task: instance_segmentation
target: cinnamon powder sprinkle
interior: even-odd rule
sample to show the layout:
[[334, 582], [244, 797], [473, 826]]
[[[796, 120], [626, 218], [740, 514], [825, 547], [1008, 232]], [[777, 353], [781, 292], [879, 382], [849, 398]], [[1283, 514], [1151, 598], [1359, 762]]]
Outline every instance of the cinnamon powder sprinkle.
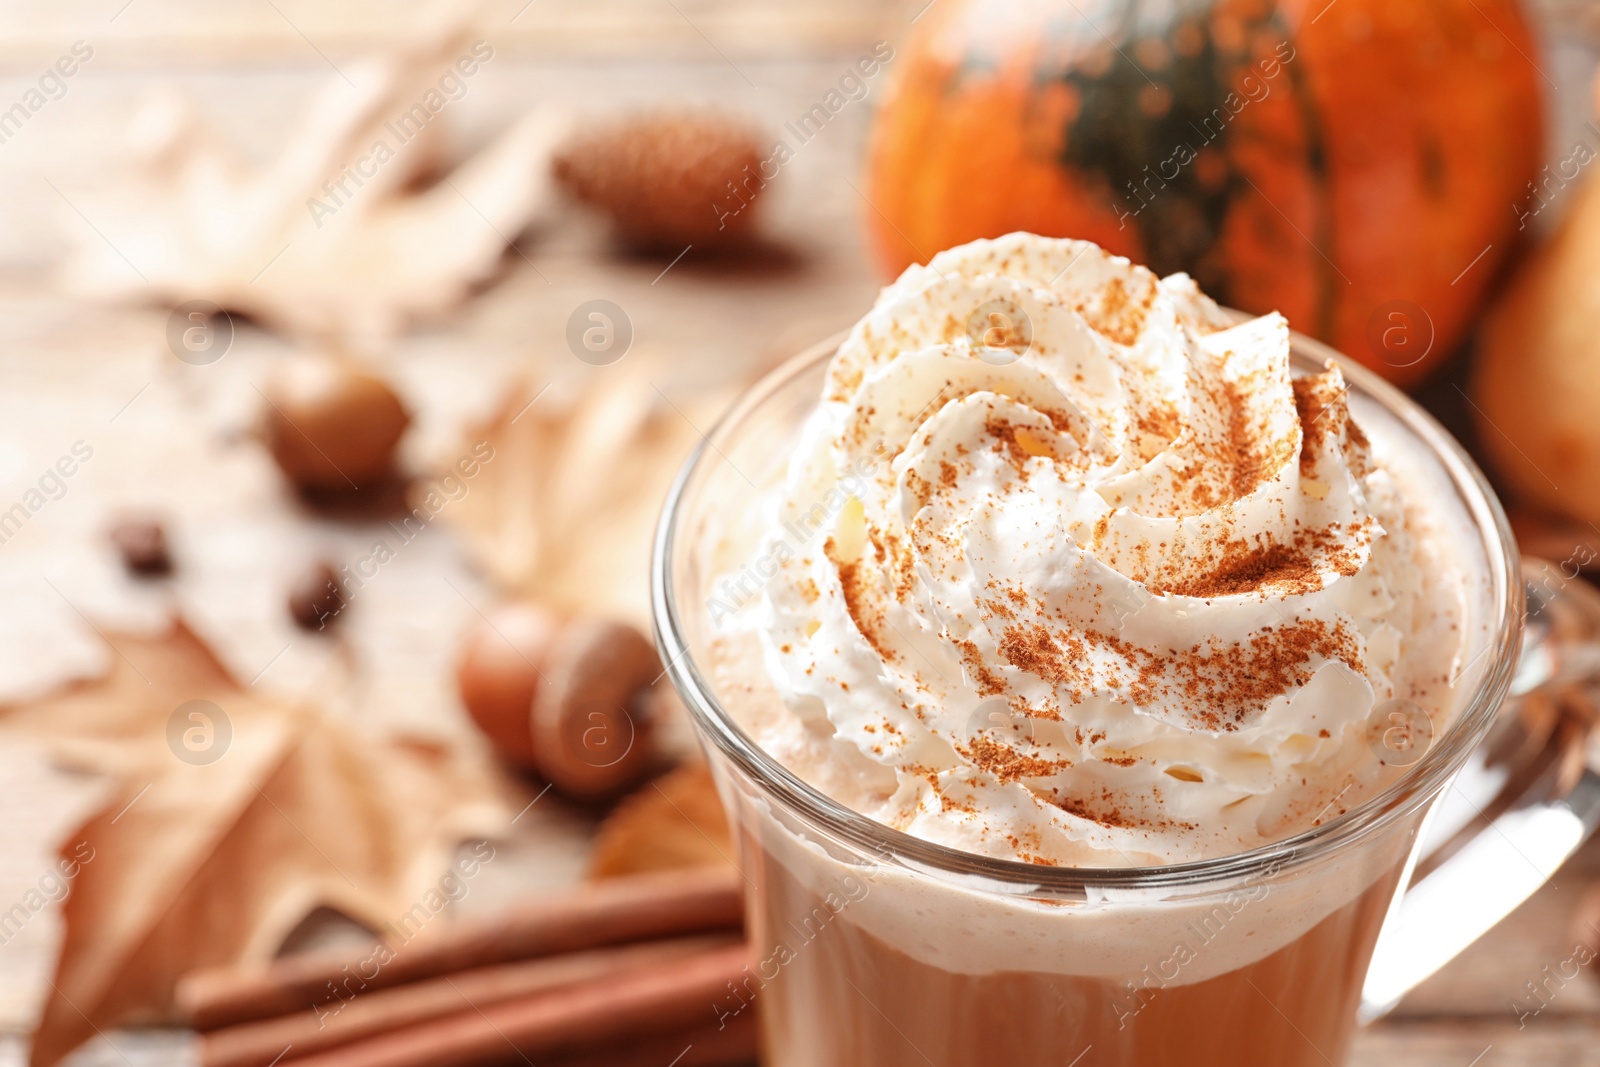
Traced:
[[1142, 433], [1166, 444], [1177, 438], [1182, 429], [1181, 417], [1175, 407], [1167, 403], [1157, 402], [1135, 413], [1135, 424]]
[[908, 470], [905, 475], [906, 487], [916, 502], [919, 509], [927, 507], [932, 497], [932, 488], [930, 484], [913, 470]]
[[872, 536], [874, 543], [879, 549], [879, 558], [886, 563], [896, 599], [905, 603], [914, 592], [915, 576], [915, 557], [913, 552], [903, 544], [899, 536], [892, 530], [884, 530], [880, 536], [874, 528]]
[[959, 651], [966, 666], [973, 676], [980, 697], [1004, 693], [1007, 689], [1007, 683], [989, 669], [980, 650], [974, 642], [969, 639], [952, 641]]
[[859, 631], [875, 651], [887, 662], [896, 662], [898, 657], [885, 638], [883, 630], [887, 623], [885, 610], [873, 596], [870, 577], [864, 572], [861, 562], [840, 562], [836, 541], [830, 536], [824, 544], [824, 552], [836, 566], [847, 611]]
[[[1292, 545], [1273, 543], [1256, 546], [1236, 540], [1225, 546], [1216, 565], [1209, 571], [1185, 577], [1150, 591], [1199, 598], [1210, 598], [1261, 592], [1269, 589], [1289, 595], [1302, 595], [1320, 590], [1324, 584], [1324, 578], [1309, 544], [1303, 541]], [[1333, 549], [1322, 558], [1338, 573], [1349, 577], [1359, 571], [1359, 559], [1347, 549]]]
[[1229, 404], [1229, 426], [1224, 458], [1229, 462], [1229, 486], [1234, 500], [1242, 499], [1250, 495], [1260, 484], [1276, 475], [1295, 450], [1291, 437], [1269, 443], [1259, 440], [1258, 428], [1251, 419], [1251, 409], [1247, 402], [1247, 395], [1237, 382], [1223, 382], [1223, 390]]
[[1291, 593], [1305, 593], [1321, 588], [1321, 578], [1313, 560], [1296, 548], [1279, 544], [1271, 544], [1227, 557], [1214, 571], [1171, 586], [1166, 591], [1179, 595], [1206, 598], [1257, 592], [1268, 586], [1284, 588]]
[[906, 766], [907, 772], [918, 775], [928, 782], [931, 792], [938, 800], [943, 813], [955, 811], [970, 815], [978, 815], [978, 810], [972, 799], [956, 800], [943, 789], [937, 772], [930, 768], [913, 765]]
[[[1097, 804], [1091, 798], [1072, 796], [1059, 796], [1054, 799], [1054, 805], [1066, 812], [1107, 827], [1153, 831], [1197, 830], [1197, 823], [1157, 815], [1143, 814], [1126, 806], [1127, 801], [1108, 789], [1101, 789]], [[1149, 800], [1156, 808], [1160, 806], [1159, 791], [1154, 791]]]
[[1319, 428], [1320, 421], [1328, 409], [1329, 399], [1323, 388], [1324, 376], [1295, 378], [1292, 383], [1297, 413], [1302, 429], [1302, 439], [1299, 457], [1299, 464], [1302, 475], [1310, 476], [1314, 469], [1318, 458], [1318, 443], [1325, 428]]
[[1074, 669], [1046, 626], [1035, 624], [1030, 626], [1015, 625], [1005, 628], [998, 646], [1000, 654], [1008, 663], [1058, 686], [1084, 681]]
[[1250, 401], [1256, 375], [1237, 381], [1214, 375], [1203, 384], [1211, 403], [1226, 414], [1226, 422], [1217, 435], [1206, 433], [1196, 439], [1186, 465], [1172, 471], [1191, 508], [1205, 512], [1233, 500], [1245, 499], [1261, 485], [1275, 477], [1301, 446], [1293, 430], [1268, 439], [1265, 417]]
[[[1212, 641], [1179, 651], [1145, 649], [1115, 636], [1093, 632], [1052, 631], [1041, 624], [1007, 626], [998, 649], [1007, 662], [1056, 686], [1074, 703], [1109, 689], [1122, 689], [1136, 706], [1149, 706], [1164, 701], [1178, 701], [1196, 726], [1216, 732], [1234, 731], [1264, 709], [1271, 700], [1306, 685], [1321, 662], [1340, 662], [1358, 674], [1365, 673], [1359, 641], [1339, 623], [1307, 618], [1261, 631], [1243, 642]], [[1111, 654], [1110, 660], [1090, 658], [1090, 647]], [[970, 663], [976, 658], [977, 647], [966, 641], [971, 650], [963, 653]]]
[[1097, 808], [1075, 797], [1064, 797], [1057, 800], [1056, 804], [1061, 809], [1079, 817], [1106, 826], [1116, 828], [1134, 829], [1142, 827], [1140, 822], [1126, 815], [1119, 807], [1113, 806]]
[[1075, 307], [1093, 329], [1121, 345], [1131, 345], [1136, 343], [1156, 294], [1155, 285], [1150, 285], [1137, 297], [1129, 293], [1120, 278], [1113, 277], [1104, 286], [1102, 299], [1096, 307], [1085, 301]]
[[[1345, 455], [1353, 474], [1360, 478], [1368, 466], [1360, 451], [1370, 448], [1370, 441], [1357, 423], [1350, 417], [1344, 401], [1345, 391], [1337, 372], [1330, 370], [1319, 375], [1297, 378], [1292, 381], [1297, 412], [1302, 429], [1302, 443], [1299, 460], [1302, 473], [1309, 475], [1314, 468], [1324, 441], [1338, 438], [1341, 434], [1346, 442]], [[1324, 419], [1331, 410], [1333, 417]]]
[[1283, 626], [1268, 628], [1242, 643], [1236, 642], [1202, 652], [1196, 649], [1172, 658], [1172, 667], [1178, 689], [1186, 699], [1195, 720], [1212, 730], [1235, 730], [1251, 715], [1263, 709], [1270, 700], [1308, 684], [1314, 672], [1313, 659], [1340, 662], [1356, 673], [1364, 673], [1358, 641], [1340, 624], [1332, 624], [1320, 619], [1305, 619]]
[[1023, 778], [1039, 778], [1051, 776], [1072, 765], [1069, 759], [1046, 759], [1041, 757], [1025, 755], [991, 738], [978, 736], [965, 747], [958, 746], [958, 751], [973, 765], [1007, 783]]

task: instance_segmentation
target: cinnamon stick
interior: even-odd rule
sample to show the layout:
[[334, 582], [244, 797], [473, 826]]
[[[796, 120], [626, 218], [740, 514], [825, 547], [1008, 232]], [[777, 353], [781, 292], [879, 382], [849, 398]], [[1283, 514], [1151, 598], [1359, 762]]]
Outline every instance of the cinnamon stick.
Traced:
[[292, 1061], [295, 1067], [481, 1067], [519, 1058], [533, 1062], [613, 1047], [626, 1048], [640, 1041], [720, 1024], [716, 1007], [726, 996], [728, 984], [741, 978], [749, 961], [748, 947], [741, 943], [635, 968], [626, 974], [580, 983], [519, 1000], [464, 1011]]
[[459, 923], [435, 934], [431, 928], [409, 940], [357, 952], [306, 953], [255, 965], [196, 972], [179, 981], [177, 1003], [195, 1029], [207, 1030], [328, 1005], [361, 993], [487, 965], [658, 938], [738, 929], [742, 922], [742, 887], [736, 873], [716, 867], [650, 873], [586, 885], [556, 896], [531, 901], [492, 920]]
[[274, 1018], [234, 1025], [202, 1034], [199, 1046], [200, 1067], [264, 1067], [280, 1060], [287, 1061], [472, 1008], [482, 1008], [567, 986], [625, 974], [638, 967], [738, 943], [738, 935], [727, 933], [662, 940], [490, 966], [392, 988], [357, 994], [351, 998]]

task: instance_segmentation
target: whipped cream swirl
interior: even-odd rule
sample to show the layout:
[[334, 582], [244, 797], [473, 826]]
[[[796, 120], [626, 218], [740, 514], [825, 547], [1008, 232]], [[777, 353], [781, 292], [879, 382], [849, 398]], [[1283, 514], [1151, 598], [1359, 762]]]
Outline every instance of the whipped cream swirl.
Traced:
[[1301, 830], [1354, 804], [1391, 771], [1375, 754], [1386, 701], [1422, 695], [1411, 679], [1447, 673], [1453, 648], [1408, 645], [1425, 591], [1397, 489], [1348, 413], [1340, 370], [1293, 379], [1286, 320], [1274, 314], [1235, 324], [1184, 275], [1162, 279], [1089, 243], [1019, 234], [955, 248], [903, 273], [852, 331], [828, 369], [823, 402], [804, 428], [762, 553], [778, 563], [754, 623], [790, 728], [757, 739], [838, 799], [896, 828], [969, 851], [1048, 864], [1107, 866], [1171, 862], [1236, 851]]

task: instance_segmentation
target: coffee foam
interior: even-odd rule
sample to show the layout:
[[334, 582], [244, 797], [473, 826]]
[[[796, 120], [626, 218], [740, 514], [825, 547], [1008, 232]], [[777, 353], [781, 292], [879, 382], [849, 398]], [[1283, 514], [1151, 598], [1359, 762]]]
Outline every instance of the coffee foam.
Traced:
[[1416, 819], [1353, 853], [1289, 872], [1270, 867], [1257, 877], [1207, 885], [1190, 891], [1117, 889], [1092, 892], [1083, 902], [1048, 902], [1028, 896], [1025, 887], [880, 862], [863, 867], [848, 863], [778, 824], [767, 811], [742, 816], [757, 822], [762, 847], [810, 892], [822, 898], [852, 878], [867, 885], [841, 916], [902, 953], [929, 966], [964, 974], [1026, 972], [1139, 982], [1143, 976], [1157, 975], [1157, 986], [1182, 986], [1224, 975], [1281, 950], [1404, 863]]

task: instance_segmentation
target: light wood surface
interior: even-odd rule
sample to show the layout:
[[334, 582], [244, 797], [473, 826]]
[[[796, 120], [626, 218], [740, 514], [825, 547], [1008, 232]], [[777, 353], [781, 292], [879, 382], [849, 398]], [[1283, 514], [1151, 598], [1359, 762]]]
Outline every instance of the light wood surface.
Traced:
[[[181, 365], [163, 347], [161, 311], [91, 306], [63, 297], [52, 280], [62, 247], [93, 225], [72, 204], [108, 171], [138, 93], [167, 82], [192, 90], [248, 156], [276, 153], [312, 92], [361, 50], [399, 39], [420, 5], [383, 0], [246, 0], [222, 5], [206, 0], [14, 0], [0, 16], [0, 107], [17, 98], [74, 39], [93, 41], [97, 57], [0, 152], [0, 501], [10, 502], [77, 438], [93, 442], [97, 459], [0, 554], [0, 699], [91, 668], [103, 652], [76, 612], [127, 625], [148, 624], [165, 605], [122, 580], [99, 535], [114, 507], [154, 503], [172, 513], [182, 568], [174, 595], [240, 676], [287, 693], [315, 692], [338, 667], [334, 651], [288, 627], [281, 601], [284, 578], [314, 552], [358, 553], [373, 531], [310, 517], [290, 501], [246, 433], [254, 407], [253, 384], [286, 342], [246, 327], [225, 359], [209, 368]], [[406, 461], [419, 470], [448, 457], [463, 425], [489, 411], [508, 380], [567, 381], [592, 372], [565, 349], [565, 320], [580, 302], [602, 296], [625, 307], [637, 330], [634, 353], [669, 399], [748, 376], [858, 317], [881, 283], [862, 248], [860, 160], [870, 96], [797, 151], [765, 203], [770, 245], [761, 256], [718, 260], [691, 253], [678, 263], [618, 256], [592, 218], [564, 213], [520, 241], [501, 280], [455, 320], [418, 330], [384, 357], [386, 369], [420, 413]], [[499, 0], [484, 7], [484, 33], [500, 51], [450, 117], [458, 150], [479, 144], [537, 100], [596, 115], [661, 103], [716, 103], [756, 119], [772, 132], [813, 105], [875, 39], [896, 38], [921, 5], [882, 0]], [[1364, 1067], [1593, 1067], [1600, 1062], [1600, 981], [1587, 972], [1521, 1028], [1512, 1006], [1530, 982], [1572, 954], [1569, 920], [1578, 891], [1600, 876], [1600, 850], [1592, 846], [1524, 908], [1360, 1038], [1353, 1062]], [[456, 633], [493, 594], [443, 530], [430, 530], [370, 587], [348, 621], [364, 681], [341, 695], [341, 712], [376, 730], [406, 728], [461, 739], [467, 730], [448, 680]], [[0, 901], [14, 900], [43, 871], [52, 842], [94, 801], [96, 786], [49, 771], [37, 753], [0, 745]], [[539, 801], [460, 907], [468, 915], [578, 878], [594, 814], [549, 797]], [[19, 1031], [37, 1004], [59, 930], [44, 913], [0, 951], [0, 1026]], [[119, 1033], [83, 1051], [73, 1067], [188, 1063], [184, 1034]], [[1551, 43], [1564, 124], [1581, 112], [1594, 57], [1577, 35]], [[19, 1039], [0, 1039], [0, 1067], [24, 1062]], [[350, 936], [325, 922], [307, 936]]]

